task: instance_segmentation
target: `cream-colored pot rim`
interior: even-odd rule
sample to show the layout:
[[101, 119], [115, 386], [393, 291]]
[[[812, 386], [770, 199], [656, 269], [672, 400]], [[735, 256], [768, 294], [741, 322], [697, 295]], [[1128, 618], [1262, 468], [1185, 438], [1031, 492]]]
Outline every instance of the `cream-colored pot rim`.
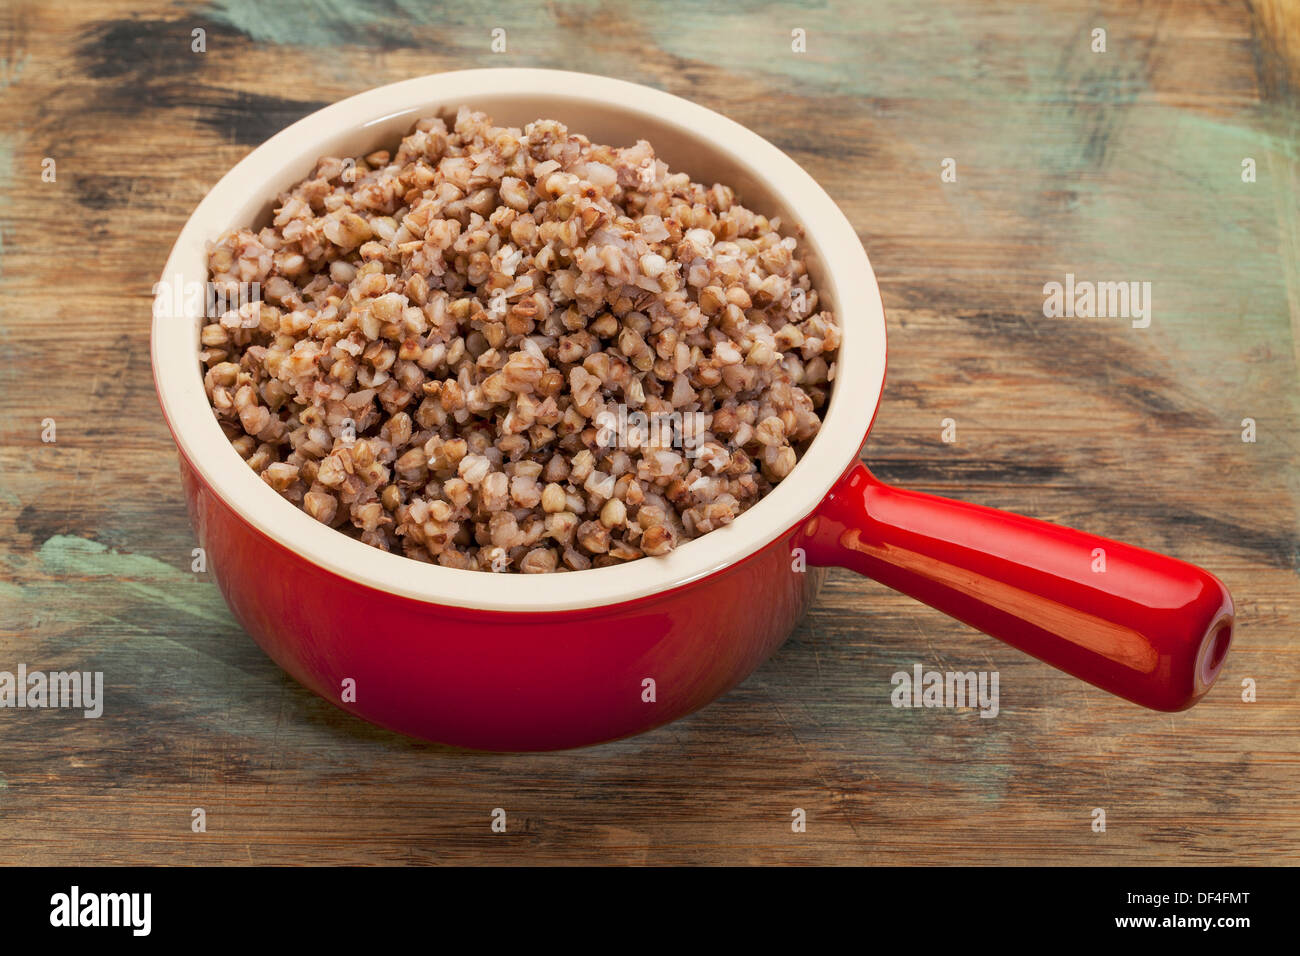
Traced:
[[[663, 592], [712, 574], [751, 555], [808, 516], [855, 457], [877, 406], [885, 373], [885, 324], [878, 288], [868, 258], [850, 223], [822, 188], [790, 158], [757, 134], [713, 111], [652, 88], [596, 75], [537, 69], [483, 69], [434, 74], [369, 90], [317, 111], [280, 132], [243, 159], [213, 187], [184, 225], [163, 272], [156, 297], [171, 296], [167, 303], [155, 302], [152, 336], [153, 367], [161, 403], [180, 450], [214, 492], [252, 526], [318, 566], [370, 587], [415, 599], [464, 608], [524, 612], [600, 607]], [[222, 433], [205, 395], [197, 355], [202, 302], [184, 302], [179, 315], [168, 303], [180, 301], [174, 284], [207, 281], [205, 244], [229, 228], [245, 225], [284, 188], [308, 174], [316, 159], [345, 131], [404, 122], [478, 100], [516, 94], [537, 106], [538, 116], [545, 116], [548, 102], [562, 108], [566, 118], [581, 114], [582, 108], [610, 109], [707, 144], [707, 149], [764, 183], [792, 209], [805, 234], [802, 240], [821, 263], [818, 290], [837, 312], [843, 334], [832, 398], [821, 431], [790, 476], [731, 525], [683, 544], [667, 556], [579, 572], [504, 576], [426, 564], [370, 547], [320, 523], [280, 497], [245, 464]], [[569, 121], [574, 132], [585, 132], [577, 121]]]

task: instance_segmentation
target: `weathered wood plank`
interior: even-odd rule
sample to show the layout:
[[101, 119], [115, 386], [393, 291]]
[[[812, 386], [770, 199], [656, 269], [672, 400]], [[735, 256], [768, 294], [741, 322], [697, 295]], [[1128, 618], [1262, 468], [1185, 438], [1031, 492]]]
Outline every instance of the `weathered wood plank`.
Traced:
[[[300, 863], [579, 862], [1298, 862], [1300, 722], [1297, 364], [1300, 360], [1299, 20], [1293, 4], [1019, 4], [922, 1], [811, 6], [502, 2], [486, 13], [354, 3], [246, 3], [18, 2], [0, 12], [0, 664], [104, 670], [109, 701], [98, 721], [69, 712], [0, 711], [0, 862]], [[208, 575], [189, 571], [192, 537], [148, 369], [148, 294], [176, 232], [206, 189], [253, 145], [316, 106], [380, 83], [438, 70], [497, 65], [572, 67], [652, 84], [724, 112], [783, 146], [823, 184], [854, 222], [879, 274], [890, 323], [890, 380], [865, 458], [884, 479], [1095, 530], [1205, 564], [1234, 589], [1241, 623], [1222, 686], [1190, 713], [1158, 716], [1109, 698], [877, 585], [834, 572], [817, 606], [783, 649], [742, 687], [693, 717], [639, 738], [572, 754], [492, 757], [412, 742], [358, 723], [294, 685], [236, 628]], [[890, 706], [890, 674], [914, 666], [999, 671], [1000, 716]], [[1152, 282], [1152, 321], [1044, 318], [1042, 285], [1069, 272], [1083, 279]], [[509, 833], [490, 833], [492, 808], [508, 809]], [[190, 810], [207, 809], [208, 833], [190, 833]], [[489, 31], [507, 29], [508, 52], [491, 54]], [[808, 832], [791, 833], [792, 808], [808, 811]], [[793, 28], [807, 30], [808, 53], [790, 52]], [[1107, 53], [1089, 50], [1093, 28], [1107, 29]], [[1258, 703], [1240, 701], [1242, 679], [1258, 682]], [[206, 30], [207, 53], [191, 52], [191, 30]], [[1109, 814], [1104, 835], [1090, 829], [1093, 807]], [[40, 441], [43, 419], [56, 419], [57, 443]], [[940, 440], [941, 419], [956, 420], [957, 442]], [[43, 158], [56, 159], [57, 182], [41, 182]], [[940, 182], [945, 157], [956, 159], [957, 182]], [[1245, 417], [1257, 420], [1257, 442], [1240, 440]], [[1256, 182], [1240, 178], [1245, 157], [1255, 160]]]

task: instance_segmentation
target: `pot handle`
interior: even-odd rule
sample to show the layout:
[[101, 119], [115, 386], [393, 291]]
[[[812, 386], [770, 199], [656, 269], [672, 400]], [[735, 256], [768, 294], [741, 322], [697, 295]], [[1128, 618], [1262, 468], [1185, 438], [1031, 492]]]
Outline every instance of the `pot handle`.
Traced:
[[1234, 609], [1228, 589], [1209, 572], [1180, 560], [1035, 519], [884, 485], [859, 462], [846, 473], [795, 537], [811, 564], [841, 566], [864, 574], [1111, 693], [1155, 710], [1176, 711], [1191, 707], [1210, 687], [1221, 670], [1232, 636]]

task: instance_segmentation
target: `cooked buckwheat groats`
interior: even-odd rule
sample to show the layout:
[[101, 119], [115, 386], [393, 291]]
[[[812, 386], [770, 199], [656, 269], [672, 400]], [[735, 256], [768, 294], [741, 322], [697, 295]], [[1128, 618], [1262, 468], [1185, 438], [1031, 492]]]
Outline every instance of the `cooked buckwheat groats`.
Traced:
[[539, 120], [521, 129], [496, 127], [485, 114], [461, 107], [451, 126], [441, 118], [423, 119], [398, 147], [353, 159], [323, 158], [310, 177], [279, 197], [270, 226], [220, 235], [209, 251], [210, 280], [219, 296], [236, 297], [256, 284], [259, 296], [209, 322], [200, 333], [206, 390], [222, 428], [240, 455], [276, 491], [316, 519], [378, 548], [449, 567], [524, 572], [580, 570], [665, 554], [681, 543], [728, 524], [787, 476], [817, 430], [834, 374], [840, 328], [819, 302], [793, 236], [781, 236], [781, 224], [743, 207], [726, 185], [704, 186], [668, 169], [645, 140], [625, 148], [596, 145], [555, 121]]

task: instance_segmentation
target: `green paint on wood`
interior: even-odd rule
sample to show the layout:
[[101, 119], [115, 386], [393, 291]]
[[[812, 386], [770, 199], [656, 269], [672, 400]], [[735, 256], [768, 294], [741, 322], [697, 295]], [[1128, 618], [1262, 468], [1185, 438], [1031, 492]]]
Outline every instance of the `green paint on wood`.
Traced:
[[[1266, 111], [1223, 119], [1137, 97], [1145, 83], [1140, 75], [1103, 78], [1085, 61], [1075, 69], [1030, 72], [1037, 97], [1017, 101], [1000, 98], [995, 107], [963, 124], [959, 141], [917, 144], [918, 161], [937, 166], [937, 156], [956, 155], [960, 180], [943, 191], [957, 227], [977, 237], [986, 218], [1017, 216], [1024, 236], [1040, 235], [1044, 258], [1016, 263], [1025, 314], [1035, 322], [1064, 321], [1041, 319], [1041, 284], [1072, 272], [1079, 280], [1151, 282], [1151, 327], [1137, 331], [1124, 319], [1086, 320], [1099, 336], [1143, 336], [1151, 347], [1169, 356], [1171, 367], [1214, 368], [1214, 374], [1187, 376], [1181, 385], [1230, 428], [1245, 415], [1294, 418], [1300, 408], [1295, 365], [1261, 366], [1256, 358], [1265, 354], [1300, 355], [1291, 308], [1300, 282], [1296, 141], [1287, 134], [1285, 120]], [[1069, 101], [1075, 86], [1110, 88], [1113, 101], [1095, 94], [1091, 106]], [[1257, 181], [1242, 182], [1242, 160], [1255, 159]], [[1009, 178], [1022, 185], [1016, 191], [995, 188]], [[1260, 406], [1260, 394], [1270, 395], [1267, 409]], [[1001, 205], [989, 209], [990, 195]]]
[[[504, 61], [509, 54], [518, 52], [549, 56], [558, 65], [571, 65], [572, 54], [551, 43], [539, 50], [538, 37], [555, 35], [556, 19], [549, 8], [528, 0], [503, 0], [488, 7], [453, 9], [419, 0], [391, 0], [381, 7], [340, 0], [283, 0], [272, 5], [252, 0], [214, 0], [208, 12], [212, 19], [233, 28], [256, 41], [285, 46], [335, 48], [352, 45], [372, 48], [385, 45], [408, 47], [422, 42], [411, 34], [412, 27], [427, 27], [427, 44], [431, 50], [445, 51], [448, 47], [469, 53], [477, 49], [490, 56], [491, 31], [499, 26], [507, 31], [507, 51], [501, 63], [480, 65], [522, 65]], [[599, 6], [594, 0], [557, 4], [571, 16]]]
[[0, 90], [10, 87], [18, 82], [30, 58], [26, 51], [19, 51], [13, 58], [0, 58]]
[[42, 544], [38, 556], [43, 570], [72, 588], [104, 585], [109, 592], [118, 595], [132, 595], [182, 616], [226, 627], [232, 625], [231, 617], [216, 588], [188, 571], [179, 569], [149, 556], [114, 550], [99, 542], [70, 535], [55, 535]]
[[31, 58], [26, 52], [20, 50], [12, 57], [5, 56], [0, 58], [0, 90], [4, 90], [18, 82], [22, 77], [22, 73], [27, 67], [27, 63]]
[[[22, 576], [32, 582], [15, 589], [24, 602], [18, 619], [28, 631], [59, 631], [84, 669], [97, 669], [129, 679], [111, 692], [119, 712], [147, 711], [156, 715], [174, 709], [178, 719], [208, 735], [235, 735], [288, 745], [292, 741], [314, 751], [335, 735], [329, 720], [298, 722], [287, 732], [283, 726], [287, 680], [238, 628], [215, 585], [188, 571], [188, 552], [181, 568], [148, 556], [113, 549], [100, 542], [71, 535], [56, 535], [43, 542]], [[309, 701], [303, 705], [313, 712], [328, 711], [328, 705]], [[101, 643], [103, 633], [126, 636], [124, 640]], [[56, 646], [43, 640], [37, 647]]]
[[378, 14], [364, 4], [348, 2], [344, 0], [285, 0], [272, 4], [261, 3], [256, 0], [218, 0], [211, 11], [213, 20], [229, 25], [255, 40], [280, 45], [329, 47], [346, 44], [349, 35], [354, 38], [365, 35], [365, 31], [379, 19]]

